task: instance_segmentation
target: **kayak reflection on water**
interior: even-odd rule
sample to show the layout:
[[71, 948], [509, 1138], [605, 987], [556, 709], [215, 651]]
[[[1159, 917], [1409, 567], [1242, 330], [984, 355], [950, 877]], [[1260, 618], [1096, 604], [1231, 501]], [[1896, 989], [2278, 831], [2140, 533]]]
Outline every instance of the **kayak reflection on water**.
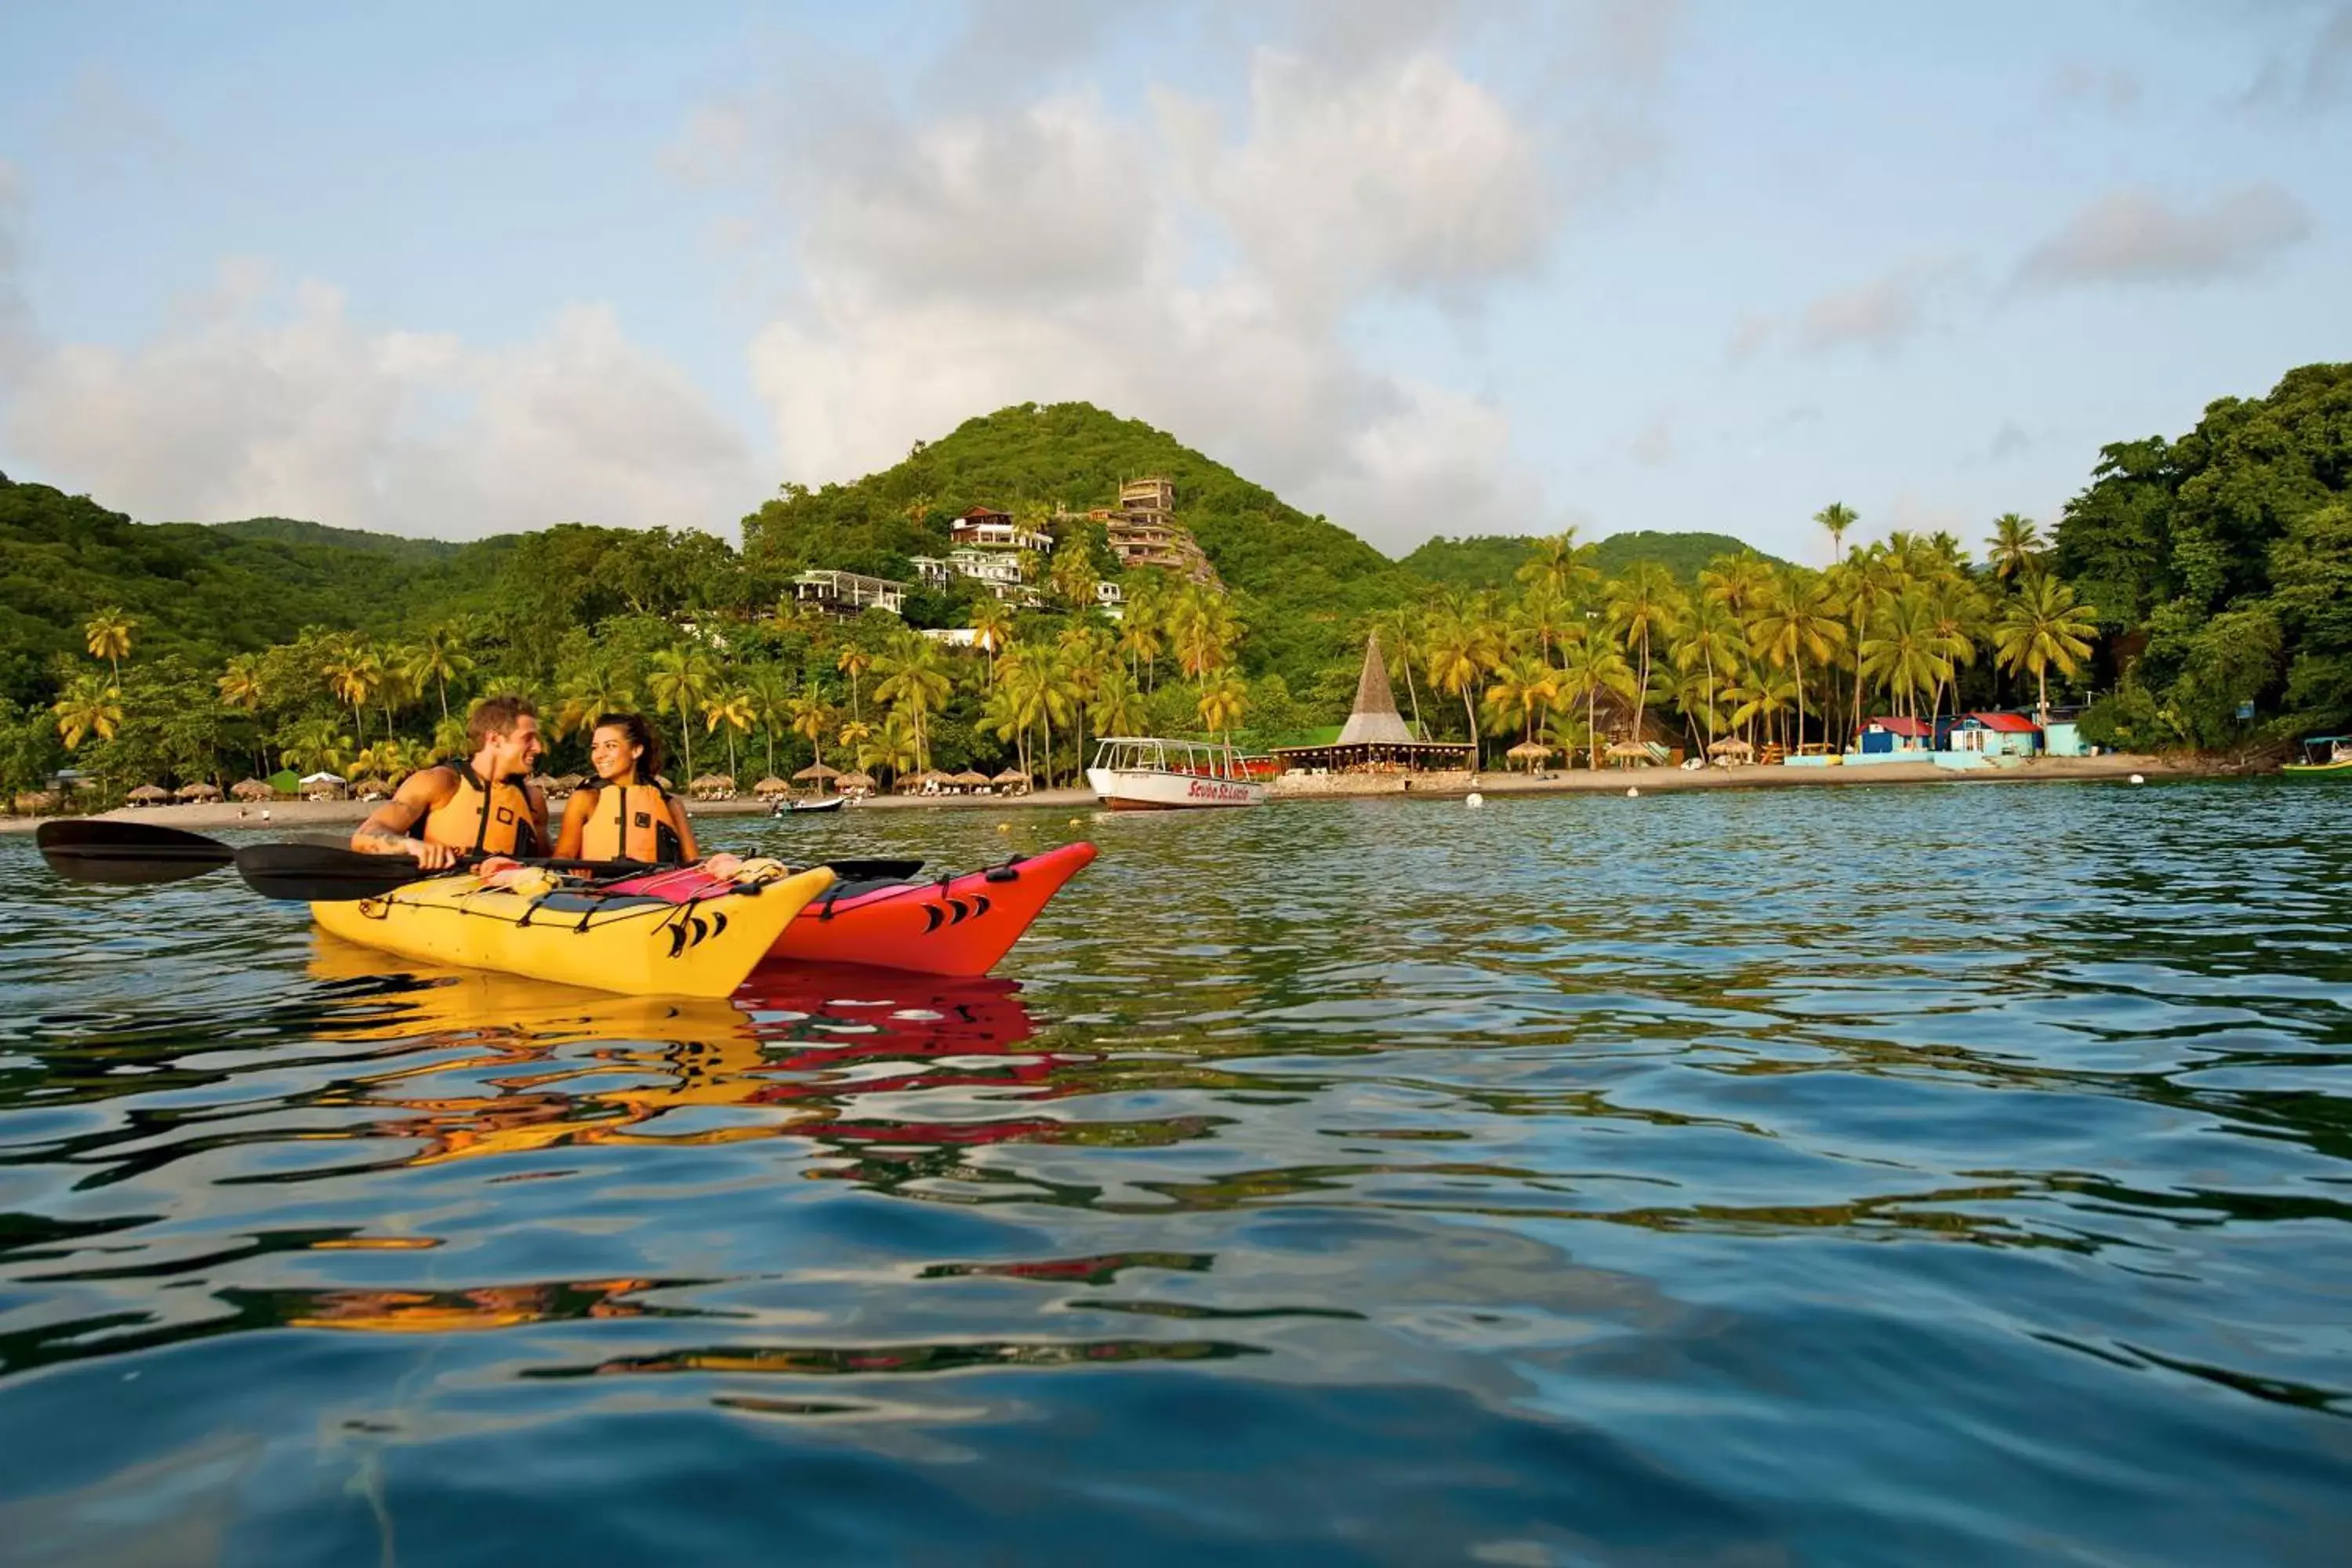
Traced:
[[[335, 1038], [398, 1042], [403, 1057], [427, 1051], [430, 1059], [361, 1078], [361, 1103], [387, 1113], [359, 1135], [415, 1139], [420, 1146], [404, 1163], [423, 1164], [582, 1144], [708, 1144], [792, 1136], [866, 1144], [882, 1124], [852, 1114], [857, 1097], [962, 1086], [1024, 1087], [1028, 1098], [1055, 1099], [1055, 1058], [1016, 1053], [1036, 1028], [1011, 980], [935, 978], [904, 972], [769, 964], [726, 1001], [609, 995], [486, 972], [409, 965], [387, 973], [383, 955], [320, 934], [309, 970], [314, 978], [349, 986], [340, 1016], [324, 1027]], [[1052, 1133], [1052, 1125], [1030, 1119], [950, 1127], [893, 1126], [892, 1142], [955, 1143]]]

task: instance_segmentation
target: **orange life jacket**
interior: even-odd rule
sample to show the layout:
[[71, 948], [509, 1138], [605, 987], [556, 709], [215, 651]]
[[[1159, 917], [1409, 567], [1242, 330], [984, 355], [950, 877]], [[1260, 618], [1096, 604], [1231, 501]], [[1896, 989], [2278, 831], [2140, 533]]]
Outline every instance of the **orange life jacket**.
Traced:
[[485, 784], [467, 762], [450, 764], [460, 782], [449, 800], [429, 811], [424, 822], [422, 837], [431, 842], [478, 853], [535, 856], [546, 853], [540, 841], [528, 794], [517, 776]]
[[652, 864], [677, 865], [684, 860], [683, 847], [673, 822], [669, 796], [656, 785], [605, 785], [578, 800], [576, 808], [586, 812], [581, 840], [580, 856], [590, 860], [628, 860]]

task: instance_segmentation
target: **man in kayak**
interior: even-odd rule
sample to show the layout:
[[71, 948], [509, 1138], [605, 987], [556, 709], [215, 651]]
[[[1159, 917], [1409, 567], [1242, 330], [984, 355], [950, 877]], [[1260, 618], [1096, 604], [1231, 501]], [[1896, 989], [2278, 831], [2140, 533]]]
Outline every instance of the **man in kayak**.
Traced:
[[542, 856], [550, 841], [547, 802], [527, 778], [543, 749], [531, 703], [517, 696], [489, 697], [474, 708], [467, 724], [474, 753], [465, 762], [439, 765], [413, 774], [353, 832], [351, 847], [367, 853], [411, 856], [424, 870], [446, 869], [466, 854]]
[[639, 714], [616, 712], [601, 715], [593, 725], [590, 758], [599, 778], [594, 785], [575, 793], [567, 803], [555, 854], [559, 858], [638, 862], [669, 866], [682, 865], [698, 858], [694, 834], [682, 803], [663, 789], [657, 778], [662, 763], [660, 742], [646, 720]]

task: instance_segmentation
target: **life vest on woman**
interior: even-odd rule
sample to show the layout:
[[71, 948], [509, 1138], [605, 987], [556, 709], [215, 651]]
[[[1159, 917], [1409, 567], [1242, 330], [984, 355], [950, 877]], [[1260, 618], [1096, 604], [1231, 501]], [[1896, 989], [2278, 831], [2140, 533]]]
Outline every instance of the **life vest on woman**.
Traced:
[[593, 861], [627, 860], [650, 864], [676, 865], [684, 862], [684, 848], [672, 819], [669, 795], [656, 784], [621, 785], [604, 784], [580, 804], [585, 812], [581, 842], [581, 856]]
[[432, 809], [425, 817], [423, 836], [430, 842], [482, 854], [536, 856], [547, 853], [540, 842], [527, 791], [517, 778], [509, 777], [487, 784], [466, 762], [451, 764], [460, 782], [449, 800]]

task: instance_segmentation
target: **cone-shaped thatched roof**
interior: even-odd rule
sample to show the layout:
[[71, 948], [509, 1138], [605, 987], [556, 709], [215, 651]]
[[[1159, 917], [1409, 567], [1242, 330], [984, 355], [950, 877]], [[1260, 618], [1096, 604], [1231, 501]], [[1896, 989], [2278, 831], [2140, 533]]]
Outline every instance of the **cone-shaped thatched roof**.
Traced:
[[952, 775], [953, 781], [959, 784], [969, 786], [988, 784], [992, 782], [988, 775], [980, 773], [975, 770], [966, 770]]
[[218, 786], [207, 781], [197, 781], [183, 786], [177, 793], [177, 797], [183, 801], [195, 801], [216, 800], [222, 797], [222, 792]]
[[783, 779], [772, 775], [760, 779], [753, 787], [753, 794], [760, 795], [780, 795], [789, 793], [790, 785]]
[[1554, 754], [1554, 748], [1538, 742], [1524, 742], [1510, 748], [1506, 754], [1510, 757], [1543, 758]]
[[228, 793], [234, 797], [242, 800], [267, 800], [274, 798], [276, 792], [273, 786], [261, 780], [248, 778], [233, 786]]
[[875, 785], [876, 782], [872, 775], [863, 772], [854, 772], [842, 774], [838, 782], [844, 786], [871, 788]]
[[794, 782], [817, 781], [837, 778], [841, 776], [838, 771], [825, 764], [814, 763], [793, 774]]
[[1007, 768], [996, 775], [991, 782], [996, 784], [1026, 784], [1032, 781], [1028, 773], [1013, 768]]
[[152, 784], [140, 785], [129, 792], [126, 798], [134, 802], [162, 802], [173, 799], [172, 792]]
[[1398, 711], [1376, 635], [1369, 635], [1362, 668], [1352, 710], [1335, 743], [1340, 745], [1410, 742], [1413, 738]]

